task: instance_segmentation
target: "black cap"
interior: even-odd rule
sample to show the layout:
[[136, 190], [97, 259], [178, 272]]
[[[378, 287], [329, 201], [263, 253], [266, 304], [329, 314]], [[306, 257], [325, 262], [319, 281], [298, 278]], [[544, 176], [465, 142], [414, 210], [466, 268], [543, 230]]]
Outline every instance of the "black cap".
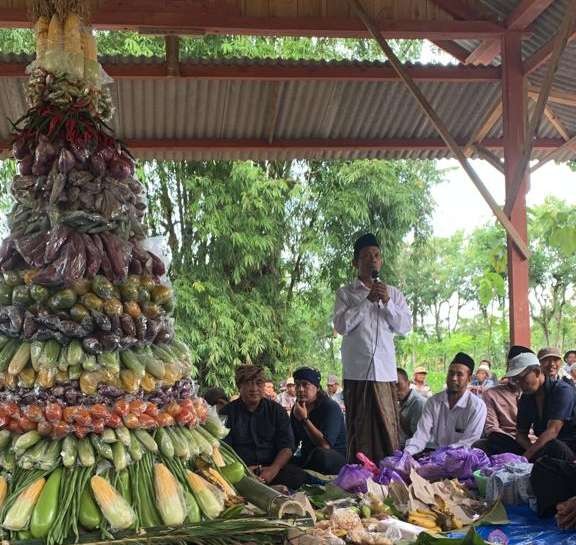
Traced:
[[470, 370], [472, 374], [474, 370], [475, 363], [472, 357], [467, 354], [463, 352], [458, 352], [454, 357], [451, 364], [461, 364], [467, 366]]
[[375, 246], [379, 248], [380, 246], [378, 241], [376, 237], [371, 233], [366, 233], [357, 239], [354, 244], [354, 259], [357, 259], [361, 250], [366, 247]]
[[321, 381], [321, 373], [316, 369], [309, 367], [301, 367], [293, 372], [293, 377], [295, 381], [300, 380], [304, 380], [314, 385], [319, 388]]
[[510, 349], [507, 356], [507, 359], [510, 360], [519, 355], [523, 353], [534, 353], [530, 348], [519, 345], [513, 345]]

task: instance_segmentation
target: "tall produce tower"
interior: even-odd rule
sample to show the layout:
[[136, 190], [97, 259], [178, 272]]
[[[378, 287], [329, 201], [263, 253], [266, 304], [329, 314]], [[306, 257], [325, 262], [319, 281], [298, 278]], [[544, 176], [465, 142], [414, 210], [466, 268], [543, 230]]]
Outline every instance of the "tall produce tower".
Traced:
[[77, 540], [84, 531], [98, 531], [109, 539], [118, 531], [140, 531], [153, 527], [189, 525], [216, 518], [240, 500], [231, 484], [243, 478], [244, 468], [234, 453], [219, 441], [227, 431], [201, 398], [196, 397], [190, 376], [193, 370], [187, 347], [174, 338], [172, 289], [161, 281], [166, 272], [162, 260], [144, 247], [145, 230], [142, 223], [146, 208], [141, 184], [134, 177], [134, 162], [129, 152], [107, 125], [112, 116], [112, 104], [96, 54], [96, 41], [85, 23], [84, 0], [45, 0], [34, 3], [37, 56], [30, 68], [27, 89], [29, 110], [14, 126], [13, 154], [19, 165], [10, 190], [16, 202], [8, 217], [9, 234], [0, 247], [0, 469], [0, 523], [5, 538], [16, 539], [40, 538], [53, 545]]

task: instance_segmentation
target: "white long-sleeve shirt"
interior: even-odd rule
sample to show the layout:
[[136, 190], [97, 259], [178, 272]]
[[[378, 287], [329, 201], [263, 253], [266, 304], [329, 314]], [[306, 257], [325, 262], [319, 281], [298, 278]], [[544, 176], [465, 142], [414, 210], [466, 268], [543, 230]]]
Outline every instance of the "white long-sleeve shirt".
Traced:
[[426, 448], [435, 448], [450, 446], [470, 447], [476, 441], [481, 438], [486, 420], [487, 409], [483, 400], [467, 391], [450, 410], [447, 391], [443, 391], [433, 396], [426, 402], [416, 432], [412, 438], [407, 441], [405, 450], [412, 455], [422, 452]]
[[350, 284], [341, 288], [337, 292], [333, 320], [334, 329], [343, 336], [341, 352], [344, 379], [349, 380], [387, 382], [395, 382], [397, 378], [395, 349], [393, 339], [395, 334], [404, 335], [410, 331], [412, 323], [411, 312], [402, 293], [395, 287], [387, 286], [389, 297], [388, 303], [372, 302], [367, 299], [370, 289], [358, 279]]

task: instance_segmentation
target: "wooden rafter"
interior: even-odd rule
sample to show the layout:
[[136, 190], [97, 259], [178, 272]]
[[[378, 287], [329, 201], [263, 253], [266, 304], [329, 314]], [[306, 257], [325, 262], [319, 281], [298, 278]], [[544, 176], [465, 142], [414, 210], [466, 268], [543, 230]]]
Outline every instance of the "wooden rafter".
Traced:
[[[559, 104], [567, 106], [576, 107], [576, 93], [571, 93], [563, 91], [558, 90], [553, 88], [550, 92], [548, 98], [548, 102]], [[537, 99], [540, 93], [540, 88], [533, 85], [528, 85], [528, 96], [531, 98]]]
[[[544, 115], [548, 121], [566, 142], [571, 138], [570, 137], [566, 129], [560, 120], [549, 106], [545, 106], [544, 111]], [[530, 100], [535, 101], [534, 98]]]
[[[398, 81], [398, 75], [390, 65], [380, 65], [345, 63], [257, 63], [228, 64], [185, 61], [179, 63], [178, 69], [179, 77], [184, 78], [226, 80], [282, 81], [295, 80], [362, 81]], [[441, 66], [414, 65], [406, 68], [414, 79], [425, 81], [480, 82], [485, 81], [499, 82], [501, 77], [501, 67]], [[128, 78], [155, 79], [166, 77], [168, 70], [167, 63], [131, 63], [127, 62], [109, 63], [103, 58], [103, 67], [107, 74], [116, 79]], [[0, 63], [0, 77], [27, 77], [25, 70], [28, 62], [16, 62]]]
[[267, 140], [270, 145], [273, 142], [275, 135], [280, 110], [282, 87], [282, 82], [274, 82], [270, 100], [267, 109], [267, 130], [266, 128], [267, 136]]
[[448, 14], [456, 19], [463, 20], [476, 19], [481, 18], [480, 14], [473, 7], [468, 4], [464, 3], [460, 0], [432, 0], [434, 4], [439, 7]]
[[530, 170], [531, 173], [537, 170], [549, 162], [555, 159], [563, 154], [566, 150], [571, 149], [576, 149], [576, 136], [574, 136], [568, 140], [561, 146], [551, 151], [546, 155], [539, 160]]
[[[545, 44], [530, 57], [524, 61], [524, 73], [529, 74], [537, 69], [548, 61], [552, 54], [554, 47], [554, 38]], [[568, 36], [567, 43], [576, 40], [576, 24], [575, 24], [570, 35]]]
[[471, 153], [473, 145], [482, 142], [496, 123], [502, 117], [502, 102], [500, 96], [491, 107], [486, 117], [476, 131], [471, 136], [464, 149], [464, 153], [468, 155]]
[[473, 147], [475, 151], [479, 157], [485, 160], [495, 168], [504, 174], [505, 170], [504, 165], [500, 158], [491, 151], [483, 146], [479, 144], [475, 144]]
[[526, 137], [527, 147], [523, 152], [517, 168], [509, 186], [510, 193], [505, 206], [505, 210], [508, 215], [513, 208], [520, 193], [520, 190], [530, 161], [532, 150], [532, 143], [537, 133], [552, 86], [553, 80], [557, 70], [562, 52], [565, 47], [567, 40], [576, 21], [576, 2], [567, 4], [566, 12], [560, 28], [554, 40], [554, 48], [551, 55], [545, 78], [541, 85], [535, 108], [530, 119]]
[[[505, 19], [504, 26], [510, 30], [524, 30], [550, 6], [553, 0], [522, 0]], [[501, 44], [499, 40], [484, 40], [475, 50], [471, 52], [466, 61], [467, 64], [475, 64], [486, 65], [491, 63], [500, 52], [501, 48]]]
[[432, 107], [419, 88], [405, 71], [403, 65], [363, 8], [360, 0], [347, 0], [372, 36], [378, 43], [386, 56], [408, 88], [438, 132], [450, 150], [479, 191], [521, 253], [528, 259], [530, 253], [527, 244], [488, 190], [466, 157], [463, 151], [451, 134], [444, 123]]
[[[377, 151], [384, 152], [419, 151], [444, 151], [448, 150], [446, 143], [440, 138], [397, 138], [365, 139], [345, 138], [341, 139], [317, 138], [291, 139], [275, 139], [270, 143], [267, 135], [263, 138], [228, 139], [224, 138], [202, 138], [160, 139], [124, 138], [123, 141], [131, 151], [139, 152], [172, 151], [188, 152], [195, 151], [231, 151], [236, 152], [259, 151], [286, 151], [304, 155], [308, 153], [320, 153], [324, 151]], [[563, 140], [556, 138], [540, 138], [535, 141], [533, 148], [541, 152], [552, 152], [566, 144]], [[505, 143], [499, 138], [486, 138], [482, 143], [483, 148], [501, 152]], [[0, 153], [7, 154], [12, 146], [8, 140], [0, 141]], [[457, 144], [462, 147], [466, 141], [458, 139]]]
[[451, 55], [457, 60], [462, 63], [464, 63], [468, 57], [469, 53], [466, 49], [457, 44], [456, 42], [447, 40], [434, 40], [431, 42], [444, 51]]
[[[159, 7], [137, 0], [124, 0], [119, 6], [105, 5], [94, 11], [91, 22], [96, 29], [131, 30], [162, 35], [173, 33], [181, 35], [229, 34], [244, 35], [305, 36], [353, 38], [365, 38], [370, 36], [357, 19], [348, 16], [260, 17], [229, 13], [216, 7], [202, 6], [203, 2], [188, 2], [184, 10], [182, 0], [166, 0], [157, 3]], [[392, 39], [421, 39], [440, 40], [497, 38], [505, 32], [505, 27], [491, 21], [479, 20], [397, 20], [379, 19], [376, 24], [385, 37]], [[11, 28], [32, 26], [25, 8], [0, 7], [0, 27]]]

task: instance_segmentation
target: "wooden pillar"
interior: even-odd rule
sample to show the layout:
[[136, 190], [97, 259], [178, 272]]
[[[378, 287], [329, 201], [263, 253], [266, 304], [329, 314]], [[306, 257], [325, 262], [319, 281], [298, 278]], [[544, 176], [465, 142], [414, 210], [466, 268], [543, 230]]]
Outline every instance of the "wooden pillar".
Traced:
[[[502, 37], [502, 79], [503, 118], [506, 196], [507, 206], [515, 194], [512, 185], [522, 159], [522, 155], [526, 145], [527, 119], [527, 96], [526, 81], [523, 74], [521, 51], [521, 34], [509, 31]], [[528, 294], [529, 286], [529, 263], [508, 235], [507, 241], [508, 261], [510, 343], [530, 346], [530, 314]], [[526, 193], [529, 186], [529, 171], [523, 178], [518, 196], [508, 214], [512, 224], [524, 240], [527, 241]]]

